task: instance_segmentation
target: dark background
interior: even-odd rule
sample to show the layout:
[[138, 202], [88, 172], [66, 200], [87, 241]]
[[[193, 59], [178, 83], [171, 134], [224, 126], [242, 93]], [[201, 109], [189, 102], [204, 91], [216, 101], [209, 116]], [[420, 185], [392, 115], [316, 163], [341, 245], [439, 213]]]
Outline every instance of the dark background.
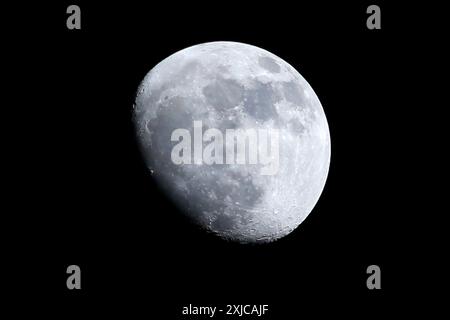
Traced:
[[[410, 29], [405, 22], [410, 18], [404, 8], [380, 2], [382, 30], [368, 30], [366, 9], [372, 2], [348, 3], [258, 1], [185, 3], [98, 3], [78, 1], [49, 5], [37, 4], [16, 9], [19, 17], [8, 25], [12, 47], [10, 63], [16, 68], [14, 79], [16, 116], [9, 118], [14, 125], [12, 145], [19, 157], [10, 187], [18, 193], [10, 198], [13, 236], [7, 238], [14, 258], [7, 263], [21, 275], [13, 280], [18, 296], [29, 295], [37, 306], [58, 317], [119, 315], [134, 318], [181, 319], [181, 307], [188, 304], [224, 306], [228, 304], [269, 304], [269, 319], [291, 319], [311, 314], [318, 318], [331, 315], [364, 318], [404, 314], [405, 304], [398, 297], [415, 296], [410, 268], [416, 243], [409, 241], [408, 221], [414, 218], [414, 210], [404, 205], [409, 196], [405, 188], [411, 168], [403, 156], [408, 144], [408, 110], [413, 106], [404, 102], [404, 92], [412, 89], [404, 82], [411, 57], [406, 53]], [[331, 167], [325, 189], [315, 209], [296, 230], [284, 238], [266, 245], [241, 245], [220, 240], [193, 227], [154, 186], [138, 152], [131, 120], [131, 112], [137, 87], [148, 71], [167, 56], [188, 46], [218, 40], [245, 42], [266, 49], [293, 65], [311, 85], [321, 101], [329, 123], [332, 145]], [[80, 265], [82, 272], [82, 291], [66, 289], [66, 267], [72, 264]], [[82, 30], [66, 30], [66, 7], [71, 4], [80, 4]], [[382, 290], [368, 290], [366, 268], [372, 264], [380, 265]]]

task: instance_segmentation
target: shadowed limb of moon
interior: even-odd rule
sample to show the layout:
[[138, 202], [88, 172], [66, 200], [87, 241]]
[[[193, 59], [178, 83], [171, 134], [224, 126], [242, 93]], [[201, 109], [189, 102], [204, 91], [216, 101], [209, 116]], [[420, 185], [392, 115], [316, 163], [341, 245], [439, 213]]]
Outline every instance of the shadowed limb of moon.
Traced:
[[[161, 62], [148, 73], [139, 87], [134, 107], [134, 118], [137, 135], [145, 161], [159, 185], [182, 211], [207, 230], [225, 238], [241, 242], [269, 242], [287, 235], [303, 221], [315, 206], [325, 185], [330, 163], [330, 137], [327, 121], [319, 99], [304, 78], [291, 66], [280, 58], [258, 47], [234, 42], [211, 42], [190, 47], [175, 53]], [[193, 133], [193, 122], [200, 120], [205, 128], [216, 128], [224, 132], [228, 129], [275, 129], [279, 131], [279, 169], [275, 175], [260, 175], [259, 165], [200, 165], [190, 164], [176, 165], [171, 160], [171, 151], [174, 145], [170, 136], [175, 129], [184, 128]]]

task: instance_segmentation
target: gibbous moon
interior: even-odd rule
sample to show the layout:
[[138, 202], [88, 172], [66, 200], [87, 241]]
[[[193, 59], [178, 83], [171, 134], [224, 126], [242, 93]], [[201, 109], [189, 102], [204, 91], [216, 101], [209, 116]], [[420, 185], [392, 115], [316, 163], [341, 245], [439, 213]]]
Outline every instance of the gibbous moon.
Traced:
[[[246, 243], [261, 243], [273, 241], [287, 235], [300, 225], [314, 208], [324, 188], [330, 164], [330, 135], [325, 113], [317, 96], [305, 79], [288, 63], [271, 53], [255, 46], [233, 42], [212, 42], [193, 46], [177, 52], [162, 61], [147, 74], [139, 86], [134, 106], [134, 119], [137, 136], [147, 166], [161, 188], [183, 212], [204, 229], [226, 239]], [[242, 140], [233, 136], [241, 133]], [[237, 160], [239, 153], [243, 158]]]

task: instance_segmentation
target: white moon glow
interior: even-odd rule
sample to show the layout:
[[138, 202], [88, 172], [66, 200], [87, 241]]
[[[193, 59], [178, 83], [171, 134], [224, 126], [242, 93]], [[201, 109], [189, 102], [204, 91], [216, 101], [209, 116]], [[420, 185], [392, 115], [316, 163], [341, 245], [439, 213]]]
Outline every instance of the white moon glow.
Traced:
[[[307, 217], [317, 202], [325, 184], [330, 164], [330, 136], [327, 122], [321, 103], [308, 83], [295, 69], [283, 60], [267, 51], [254, 46], [232, 42], [213, 42], [193, 46], [175, 53], [161, 62], [148, 73], [139, 87], [134, 108], [134, 118], [137, 134], [146, 163], [158, 183], [179, 208], [205, 229], [225, 238], [241, 242], [269, 242], [280, 238], [290, 233]], [[184, 128], [193, 134], [195, 121], [200, 121], [205, 128], [216, 128], [224, 132], [228, 129], [276, 129], [279, 133], [279, 167], [275, 175], [262, 175], [258, 164], [237, 165], [233, 164], [175, 164], [171, 159], [171, 153], [175, 143], [170, 138], [175, 129]]]

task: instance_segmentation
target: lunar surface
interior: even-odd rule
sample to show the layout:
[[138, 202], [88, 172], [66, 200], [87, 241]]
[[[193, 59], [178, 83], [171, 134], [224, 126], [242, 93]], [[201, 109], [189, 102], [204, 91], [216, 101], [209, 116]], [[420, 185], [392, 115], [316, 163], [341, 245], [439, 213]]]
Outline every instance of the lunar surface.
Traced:
[[[133, 112], [136, 132], [147, 167], [161, 188], [185, 214], [206, 230], [227, 239], [244, 243], [270, 242], [285, 236], [299, 226], [314, 208], [325, 185], [330, 163], [330, 136], [326, 117], [318, 97], [304, 78], [288, 63], [271, 53], [255, 46], [233, 42], [212, 42], [193, 46], [177, 52], [156, 65], [144, 78], [138, 89]], [[262, 174], [262, 163], [237, 164], [196, 162], [174, 163], [173, 158], [174, 147], [181, 141], [172, 139], [175, 129], [185, 128], [192, 137], [191, 147], [199, 143], [194, 140], [194, 122], [202, 124], [203, 133], [212, 127], [223, 134], [223, 140], [228, 129], [278, 131], [278, 144], [277, 157], [276, 169], [270, 174]], [[204, 136], [200, 144], [203, 149], [214, 140]], [[246, 153], [252, 146], [249, 138]]]

